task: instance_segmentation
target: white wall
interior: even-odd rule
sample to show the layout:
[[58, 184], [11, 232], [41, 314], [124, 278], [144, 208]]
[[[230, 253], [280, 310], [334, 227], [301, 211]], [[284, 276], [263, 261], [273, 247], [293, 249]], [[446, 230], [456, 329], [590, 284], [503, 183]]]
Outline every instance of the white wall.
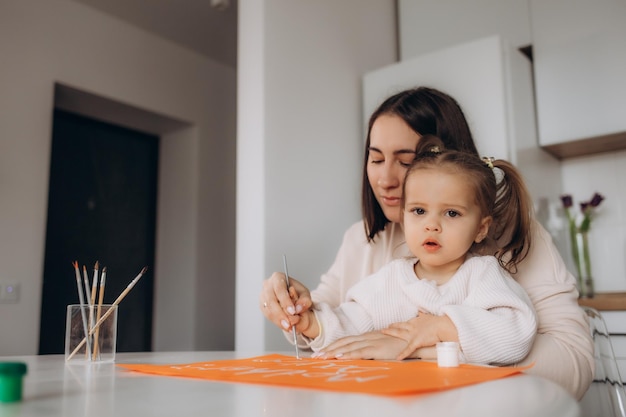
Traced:
[[401, 60], [469, 41], [498, 34], [502, 36], [514, 47], [526, 46], [531, 43], [530, 24], [530, 17], [528, 0], [398, 0], [400, 41], [400, 56]]
[[[0, 355], [37, 354], [47, 205], [47, 194], [54, 83], [59, 82], [85, 92], [182, 122], [187, 128], [172, 132], [162, 132], [159, 189], [155, 284], [154, 349], [159, 350], [227, 349], [234, 344], [234, 254], [235, 70], [217, 63], [85, 6], [65, 0], [3, 0], [0, 11], [0, 54], [2, 61], [0, 76], [0, 275], [0, 282], [18, 282], [21, 287], [19, 304], [0, 304]], [[68, 291], [76, 291], [71, 285], [71, 267], [68, 271]]]
[[237, 320], [236, 347], [242, 350], [283, 349], [289, 346], [276, 328], [265, 321], [259, 310], [258, 298], [262, 280], [277, 270], [282, 270], [282, 253], [287, 255], [290, 275], [313, 287], [332, 262], [347, 227], [360, 218], [359, 188], [364, 138], [362, 130], [361, 103], [361, 77], [364, 73], [396, 61], [394, 0], [323, 0], [308, 2], [285, 0], [241, 0], [239, 4], [238, 142], [237, 215]]
[[[515, 46], [520, 47], [533, 43], [530, 25], [529, 0], [399, 0], [399, 24], [401, 59], [408, 59], [425, 53], [489, 35], [498, 34]], [[572, 194], [577, 202], [588, 200], [596, 190], [606, 196], [598, 213], [597, 219], [593, 221], [590, 237], [592, 268], [597, 291], [626, 291], [626, 204], [622, 178], [626, 177], [626, 152], [622, 151], [561, 161], [562, 192]], [[568, 248], [561, 245], [562, 255], [574, 271]], [[549, 200], [554, 209], [561, 207], [559, 196], [555, 195]], [[602, 117], [603, 108], [597, 108], [598, 115], [589, 114], [590, 119]], [[568, 240], [566, 235], [560, 237], [562, 242]]]

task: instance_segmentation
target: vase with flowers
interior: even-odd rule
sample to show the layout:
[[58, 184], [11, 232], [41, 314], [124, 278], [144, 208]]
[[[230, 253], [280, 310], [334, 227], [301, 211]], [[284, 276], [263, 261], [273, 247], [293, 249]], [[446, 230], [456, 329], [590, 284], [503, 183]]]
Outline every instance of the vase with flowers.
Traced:
[[[579, 204], [581, 213], [578, 217], [570, 211], [573, 205], [572, 195], [561, 195], [561, 200], [568, 220], [571, 251], [576, 270], [580, 297], [586, 297], [590, 298], [594, 296], [594, 289], [589, 252], [588, 235], [595, 210], [600, 204], [604, 200], [604, 196], [596, 192], [590, 200]], [[577, 220], [582, 217], [578, 223]]]

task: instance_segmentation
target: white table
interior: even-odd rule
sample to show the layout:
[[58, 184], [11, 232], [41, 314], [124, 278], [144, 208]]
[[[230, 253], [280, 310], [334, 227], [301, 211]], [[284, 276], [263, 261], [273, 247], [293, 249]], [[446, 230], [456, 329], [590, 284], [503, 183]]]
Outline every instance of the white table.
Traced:
[[[499, 416], [513, 417], [518, 416], [580, 416], [580, 409], [577, 401], [559, 386], [545, 379], [528, 375], [520, 375], [439, 393], [397, 397], [388, 397], [247, 384], [225, 383], [185, 378], [157, 376], [130, 372], [110, 364], [93, 365], [65, 364], [63, 355], [0, 357], [0, 361], [25, 361], [28, 365], [28, 373], [24, 380], [24, 400], [20, 403], [0, 405], [0, 417], [58, 416], [121, 417], [158, 416], [171, 417], [188, 416], [219, 417], [287, 416], [291, 417], [374, 416], [402, 417], [407, 416]], [[167, 353], [122, 353], [117, 355], [116, 363], [148, 363], [163, 364], [184, 363], [258, 356], [264, 353], [204, 352], [171, 352]]]

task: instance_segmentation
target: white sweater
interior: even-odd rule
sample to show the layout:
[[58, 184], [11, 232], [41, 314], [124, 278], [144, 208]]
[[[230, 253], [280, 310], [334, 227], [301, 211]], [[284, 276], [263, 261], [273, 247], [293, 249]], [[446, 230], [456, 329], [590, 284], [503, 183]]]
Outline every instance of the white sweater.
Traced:
[[335, 308], [325, 303], [316, 303], [315, 312], [322, 328], [321, 334], [309, 343], [313, 351], [318, 351], [334, 341], [343, 337], [383, 329], [396, 322], [403, 322], [417, 316], [419, 309], [435, 315], [447, 315], [457, 328], [461, 350], [468, 362], [475, 363], [512, 364], [524, 358], [529, 351], [536, 332], [536, 320], [532, 303], [525, 292], [498, 263], [494, 256], [478, 256], [469, 258], [446, 284], [437, 286], [435, 282], [417, 278], [414, 272], [415, 258], [405, 258], [393, 261], [374, 274], [359, 282], [348, 291], [345, 301]]

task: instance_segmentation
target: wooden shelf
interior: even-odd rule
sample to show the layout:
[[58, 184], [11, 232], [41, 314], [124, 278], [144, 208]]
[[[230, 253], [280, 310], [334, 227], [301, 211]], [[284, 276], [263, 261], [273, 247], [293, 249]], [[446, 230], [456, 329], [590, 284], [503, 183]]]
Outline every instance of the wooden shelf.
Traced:
[[577, 140], [558, 144], [548, 145], [542, 145], [543, 149], [560, 160], [574, 157], [583, 156], [626, 149], [626, 132], [619, 132], [613, 134]]
[[578, 301], [579, 305], [591, 307], [601, 311], [615, 311], [626, 310], [626, 292], [611, 292], [609, 293], [598, 293], [592, 298], [580, 298]]

